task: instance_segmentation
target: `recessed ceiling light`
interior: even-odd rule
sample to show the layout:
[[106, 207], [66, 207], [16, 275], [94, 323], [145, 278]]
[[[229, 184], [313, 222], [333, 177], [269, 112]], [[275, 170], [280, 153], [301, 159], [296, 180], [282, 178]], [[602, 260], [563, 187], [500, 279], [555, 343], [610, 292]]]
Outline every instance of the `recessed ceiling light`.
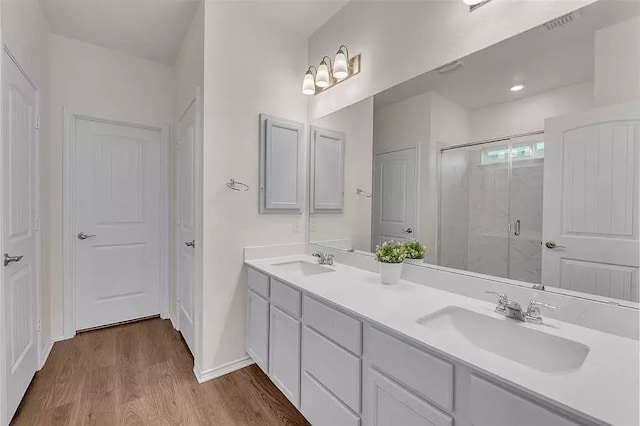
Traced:
[[509, 89], [513, 92], [516, 92], [522, 90], [524, 87], [524, 85], [518, 84], [513, 86]]

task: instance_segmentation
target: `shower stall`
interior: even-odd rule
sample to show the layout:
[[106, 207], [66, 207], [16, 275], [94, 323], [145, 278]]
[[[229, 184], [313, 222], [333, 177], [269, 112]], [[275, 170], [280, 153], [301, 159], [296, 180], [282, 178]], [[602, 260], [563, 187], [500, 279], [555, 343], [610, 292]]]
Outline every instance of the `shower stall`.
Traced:
[[438, 247], [438, 263], [443, 266], [534, 283], [541, 283], [541, 257], [543, 185], [544, 139], [543, 131], [530, 134], [445, 148], [441, 151], [440, 166], [440, 211]]

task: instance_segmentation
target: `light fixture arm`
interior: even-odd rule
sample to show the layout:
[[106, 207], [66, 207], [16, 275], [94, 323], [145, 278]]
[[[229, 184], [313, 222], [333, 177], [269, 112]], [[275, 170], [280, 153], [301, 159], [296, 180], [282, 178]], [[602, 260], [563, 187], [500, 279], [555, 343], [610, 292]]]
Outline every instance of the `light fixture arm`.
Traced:
[[312, 75], [314, 75], [314, 79], [317, 72], [317, 68], [315, 66], [311, 65], [312, 66], [309, 66], [306, 72], [311, 72], [313, 68], [313, 70]]
[[342, 49], [344, 48], [347, 60], [347, 62], [349, 62], [350, 56], [349, 51], [346, 45], [343, 44], [339, 46], [338, 51], [338, 52]]
[[324, 62], [325, 58], [328, 59], [329, 63], [328, 64], [329, 70], [332, 70], [333, 68], [333, 64], [332, 59], [328, 56], [326, 55], [322, 57], [321, 63]]

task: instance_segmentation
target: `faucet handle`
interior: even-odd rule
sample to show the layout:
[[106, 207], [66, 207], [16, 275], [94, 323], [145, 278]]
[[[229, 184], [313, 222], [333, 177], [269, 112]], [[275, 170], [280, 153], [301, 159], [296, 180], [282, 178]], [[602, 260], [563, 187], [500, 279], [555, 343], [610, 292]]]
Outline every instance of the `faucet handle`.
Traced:
[[538, 310], [539, 313], [539, 307], [543, 307], [549, 310], [553, 311], [557, 309], [557, 307], [546, 303], [535, 300], [531, 300], [528, 307], [528, 311], [531, 311]]
[[497, 295], [499, 304], [503, 305], [507, 303], [508, 301], [508, 296], [504, 293], [492, 291], [485, 291], [486, 294], [490, 294]]

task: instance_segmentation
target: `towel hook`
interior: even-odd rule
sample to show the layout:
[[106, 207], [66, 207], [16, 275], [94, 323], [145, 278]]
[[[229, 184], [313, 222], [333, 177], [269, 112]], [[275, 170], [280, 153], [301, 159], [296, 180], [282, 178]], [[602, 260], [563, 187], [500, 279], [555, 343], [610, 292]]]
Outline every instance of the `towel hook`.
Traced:
[[249, 190], [249, 186], [241, 182], [237, 181], [232, 178], [226, 184], [227, 187], [232, 190], [237, 191], [247, 191]]

